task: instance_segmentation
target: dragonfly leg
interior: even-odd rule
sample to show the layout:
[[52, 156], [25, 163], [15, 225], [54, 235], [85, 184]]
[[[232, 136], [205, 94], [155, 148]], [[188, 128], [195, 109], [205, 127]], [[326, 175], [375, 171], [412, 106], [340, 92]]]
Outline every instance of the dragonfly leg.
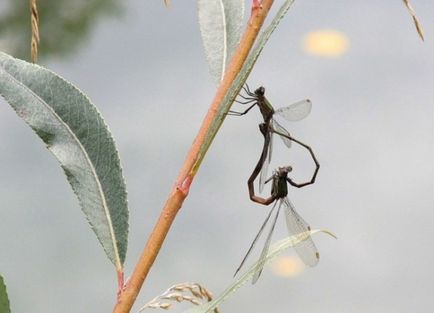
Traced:
[[246, 100], [257, 100], [257, 97], [249, 97], [251, 96], [247, 97], [244, 96], [240, 94], [238, 96]]
[[242, 87], [242, 88], [248, 95], [252, 97], [256, 97], [256, 94], [250, 90], [250, 89], [247, 83], [246, 82], [245, 86]]
[[257, 102], [254, 103], [244, 111], [243, 112], [231, 111], [233, 110], [228, 111], [227, 115], [240, 116], [247, 114], [256, 104], [257, 106]]
[[[255, 99], [251, 99], [246, 101], [241, 101], [235, 100], [236, 103], [243, 104], [249, 104], [257, 100]], [[245, 99], [247, 99], [246, 97]]]
[[273, 174], [272, 176], [265, 181], [265, 185], [266, 184], [272, 180], [273, 180], [274, 176]]

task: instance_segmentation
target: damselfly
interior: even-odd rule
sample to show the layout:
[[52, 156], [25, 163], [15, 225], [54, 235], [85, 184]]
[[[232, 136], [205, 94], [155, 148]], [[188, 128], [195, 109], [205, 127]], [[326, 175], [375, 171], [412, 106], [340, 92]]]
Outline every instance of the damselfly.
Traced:
[[256, 283], [262, 272], [271, 241], [272, 235], [281, 209], [283, 208], [285, 216], [286, 224], [289, 235], [304, 234], [302, 241], [293, 247], [303, 262], [309, 266], [315, 266], [319, 260], [319, 253], [312, 239], [308, 232], [312, 229], [296, 211], [294, 206], [287, 197], [288, 191], [287, 183], [298, 188], [300, 184], [295, 183], [292, 179], [288, 177], [288, 173], [292, 171], [292, 167], [287, 166], [285, 167], [279, 167], [266, 182], [272, 181], [271, 196], [265, 199], [258, 196], [254, 195], [254, 201], [265, 205], [274, 204], [253, 241], [241, 263], [234, 274], [236, 275], [243, 265], [256, 244], [271, 216], [277, 206], [277, 211], [271, 223], [270, 229], [260, 256], [258, 262], [259, 265], [252, 279], [252, 283]]

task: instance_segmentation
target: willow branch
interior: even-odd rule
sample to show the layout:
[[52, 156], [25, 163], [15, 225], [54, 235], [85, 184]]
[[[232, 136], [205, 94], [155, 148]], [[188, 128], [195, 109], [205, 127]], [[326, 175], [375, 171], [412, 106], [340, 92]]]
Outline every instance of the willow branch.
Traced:
[[120, 295], [114, 309], [113, 313], [126, 313], [130, 311], [148, 273], [160, 250], [166, 236], [179, 210], [188, 194], [190, 186], [205, 154], [209, 147], [219, 128], [212, 127], [213, 123], [219, 118], [218, 113], [224, 98], [241, 69], [246, 60], [267, 15], [273, 3], [273, 0], [263, 0], [261, 7], [254, 6], [245, 31], [212, 103], [204, 119], [200, 129], [189, 151], [176, 181], [175, 185], [171, 191], [158, 220], [148, 240], [132, 274], [124, 289]]

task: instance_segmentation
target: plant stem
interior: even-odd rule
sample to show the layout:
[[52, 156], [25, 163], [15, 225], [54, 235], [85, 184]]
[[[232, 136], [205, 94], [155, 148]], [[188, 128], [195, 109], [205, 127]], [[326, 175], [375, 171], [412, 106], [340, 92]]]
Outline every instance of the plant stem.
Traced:
[[37, 8], [37, 4], [36, 0], [30, 0], [31, 23], [31, 59], [33, 63], [36, 63], [38, 55], [38, 46], [40, 41], [39, 32], [39, 16]]
[[190, 186], [197, 171], [209, 147], [219, 128], [210, 129], [215, 120], [219, 118], [218, 113], [220, 107], [225, 96], [243, 65], [251, 49], [267, 15], [272, 5], [274, 0], [262, 0], [262, 6], [253, 10], [244, 33], [212, 103], [204, 119], [200, 129], [193, 143], [181, 169], [174, 187], [171, 191], [158, 220], [148, 240], [132, 274], [124, 289], [120, 295], [113, 311], [115, 313], [126, 313], [130, 311], [149, 271], [179, 210], [188, 194]]

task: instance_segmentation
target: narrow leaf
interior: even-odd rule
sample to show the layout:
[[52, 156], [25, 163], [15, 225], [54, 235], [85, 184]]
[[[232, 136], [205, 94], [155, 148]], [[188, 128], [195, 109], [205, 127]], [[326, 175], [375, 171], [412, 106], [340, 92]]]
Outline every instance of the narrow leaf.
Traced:
[[221, 81], [225, 72], [227, 63], [228, 63], [237, 45], [241, 35], [241, 29], [243, 21], [244, 9], [244, 0], [198, 0], [198, 13], [200, 29], [207, 59], [210, 69], [211, 74], [215, 80], [217, 84]]
[[[252, 265], [249, 269], [234, 282], [227, 287], [220, 295], [210, 302], [193, 308], [183, 312], [185, 313], [206, 313], [210, 312], [215, 308], [219, 306], [228, 298], [232, 295], [254, 276], [259, 267], [265, 265], [259, 260]], [[279, 241], [272, 245], [267, 256], [265, 260], [265, 264], [267, 264], [283, 252], [288, 248], [296, 245], [315, 233], [322, 232], [336, 238], [334, 234], [327, 230], [314, 230], [312, 231], [298, 234], [294, 236], [288, 237]]]
[[5, 284], [4, 283], [3, 277], [0, 274], [0, 312], [3, 313], [10, 313], [10, 306], [8, 297]]
[[404, 3], [407, 8], [408, 11], [412, 17], [414, 23], [417, 31], [423, 42], [424, 40], [424, 32], [420, 22], [419, 21], [417, 17], [415, 12], [410, 3], [410, 0], [403, 0]]
[[[227, 50], [226, 65], [228, 65], [235, 50], [241, 38], [244, 14], [244, 0], [222, 0], [224, 6], [226, 21], [227, 46]], [[224, 69], [223, 72], [224, 75]]]
[[47, 147], [56, 157], [65, 173], [71, 186], [78, 198], [82, 209], [108, 257], [114, 264], [118, 272], [122, 271], [122, 265], [124, 261], [127, 247], [128, 223], [128, 212], [125, 185], [121, 170], [119, 157], [112, 137], [100, 114], [95, 107], [83, 93], [71, 84], [47, 69], [19, 60], [0, 52], [0, 93], [16, 112], [36, 133], [45, 143]]

